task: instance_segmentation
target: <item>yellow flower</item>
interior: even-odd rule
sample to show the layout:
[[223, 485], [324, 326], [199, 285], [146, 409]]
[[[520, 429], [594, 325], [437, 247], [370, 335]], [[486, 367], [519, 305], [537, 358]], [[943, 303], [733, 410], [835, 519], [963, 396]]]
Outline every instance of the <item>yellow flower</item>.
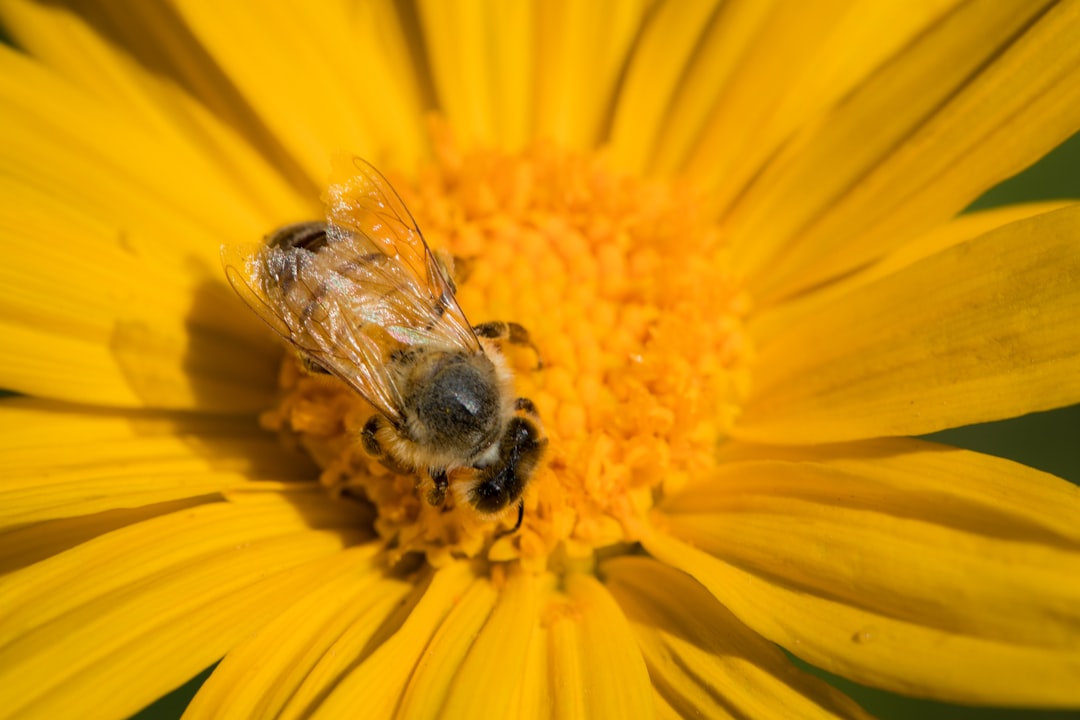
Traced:
[[[1080, 205], [1038, 204], [957, 216], [982, 191], [1025, 167], [1080, 128], [1080, 4], [1044, 2], [902, 3], [631, 2], [259, 4], [244, 2], [63, 6], [15, 0], [0, 3], [0, 17], [16, 49], [0, 48], [3, 208], [0, 385], [22, 395], [3, 400], [0, 577], [0, 714], [24, 717], [125, 717], [224, 657], [188, 708], [191, 717], [863, 716], [851, 699], [794, 666], [779, 648], [833, 674], [893, 692], [968, 704], [1055, 707], [1080, 706], [1080, 491], [1062, 480], [1008, 461], [910, 438], [943, 429], [1080, 402]], [[217, 258], [220, 244], [251, 242], [286, 222], [318, 217], [333, 155], [362, 155], [390, 173], [431, 244], [467, 260], [458, 298], [471, 321], [514, 320], [530, 328], [544, 368], [508, 349], [519, 393], [534, 399], [550, 436], [549, 452], [527, 491], [522, 529], [422, 503], [410, 478], [391, 475], [359, 451], [356, 426], [370, 409], [335, 381], [303, 374], [229, 290]]]

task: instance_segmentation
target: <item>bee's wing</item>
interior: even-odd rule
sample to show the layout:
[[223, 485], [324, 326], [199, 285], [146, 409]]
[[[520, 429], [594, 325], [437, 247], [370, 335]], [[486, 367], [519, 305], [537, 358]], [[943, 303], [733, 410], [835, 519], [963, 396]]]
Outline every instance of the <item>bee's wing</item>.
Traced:
[[252, 269], [258, 262], [257, 258], [264, 249], [262, 245], [247, 244], [249, 245], [221, 245], [220, 256], [227, 280], [236, 293], [253, 311], [276, 332], [288, 341], [292, 342], [289, 326], [281, 315], [281, 310], [269, 299], [261, 288], [252, 285]]
[[[386, 302], [379, 299], [395, 291], [384, 271], [376, 282], [368, 282], [371, 273], [364, 271], [364, 263], [370, 261], [351, 243], [336, 243], [332, 249], [325, 247], [316, 253], [304, 248], [274, 246], [222, 247], [222, 257], [227, 277], [237, 293], [253, 311], [293, 346], [350, 385], [393, 423], [402, 420], [402, 394], [387, 369], [390, 353], [401, 344], [392, 338], [392, 322]], [[391, 331], [384, 328], [383, 323], [391, 324]]]
[[329, 226], [328, 234], [331, 239], [364, 238], [370, 243], [371, 252], [382, 253], [404, 269], [416, 282], [410, 285], [416, 292], [415, 303], [439, 308], [441, 319], [436, 328], [440, 343], [464, 350], [479, 351], [480, 346], [470, 325], [454, 296], [452, 285], [443, 267], [436, 259], [427, 245], [411, 214], [398, 194], [378, 170], [360, 158], [354, 158], [353, 163], [357, 172], [343, 182], [332, 185], [329, 190], [328, 215]]
[[315, 248], [274, 243], [254, 248], [223, 248], [222, 255], [228, 279], [242, 299], [268, 324], [294, 346], [353, 387], [393, 423], [403, 421], [403, 390], [389, 369], [396, 351], [419, 347], [481, 352], [481, 347], [457, 302], [444, 271], [431, 253], [407, 209], [387, 181], [371, 166], [357, 159], [358, 176], [330, 188], [330, 206], [326, 242]]

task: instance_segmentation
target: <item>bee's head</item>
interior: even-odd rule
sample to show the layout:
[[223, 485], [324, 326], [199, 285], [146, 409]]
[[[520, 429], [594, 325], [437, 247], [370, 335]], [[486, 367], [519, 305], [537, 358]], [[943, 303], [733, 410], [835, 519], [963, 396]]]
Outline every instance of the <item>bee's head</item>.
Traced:
[[487, 448], [498, 439], [500, 428], [500, 403], [499, 388], [494, 367], [489, 359], [483, 354], [450, 353], [419, 362], [415, 369], [409, 395], [404, 400], [414, 416], [413, 430], [416, 441], [439, 453], [452, 454], [462, 458], [471, 457]]

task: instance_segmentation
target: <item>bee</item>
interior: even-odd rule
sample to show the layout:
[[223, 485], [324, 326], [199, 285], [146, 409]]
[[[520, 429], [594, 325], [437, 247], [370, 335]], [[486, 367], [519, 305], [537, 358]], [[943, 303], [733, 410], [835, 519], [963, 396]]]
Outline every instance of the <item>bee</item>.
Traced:
[[327, 220], [286, 225], [269, 235], [264, 244], [248, 249], [222, 248], [223, 263], [229, 282], [246, 304], [298, 352], [309, 367], [335, 375], [365, 399], [376, 411], [363, 428], [360, 439], [365, 451], [394, 472], [424, 474], [432, 481], [426, 499], [432, 505], [443, 506], [449, 489], [459, 504], [469, 504], [485, 517], [494, 517], [516, 502], [519, 514], [513, 532], [520, 527], [524, 511], [523, 494], [548, 442], [534, 403], [513, 393], [513, 375], [499, 347], [503, 341], [532, 347], [527, 331], [517, 323], [495, 322], [471, 326], [456, 300], [453, 279], [429, 248], [409, 210], [387, 180], [369, 163], [355, 158], [356, 173], [348, 180], [329, 186]]

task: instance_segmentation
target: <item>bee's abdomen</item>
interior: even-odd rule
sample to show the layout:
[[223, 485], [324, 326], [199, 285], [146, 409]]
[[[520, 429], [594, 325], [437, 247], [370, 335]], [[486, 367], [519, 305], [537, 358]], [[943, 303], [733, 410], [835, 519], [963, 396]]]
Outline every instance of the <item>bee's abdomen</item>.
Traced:
[[310, 221], [283, 226], [267, 237], [267, 246], [276, 247], [286, 250], [297, 248], [304, 249], [314, 253], [327, 244], [327, 226], [326, 222]]

